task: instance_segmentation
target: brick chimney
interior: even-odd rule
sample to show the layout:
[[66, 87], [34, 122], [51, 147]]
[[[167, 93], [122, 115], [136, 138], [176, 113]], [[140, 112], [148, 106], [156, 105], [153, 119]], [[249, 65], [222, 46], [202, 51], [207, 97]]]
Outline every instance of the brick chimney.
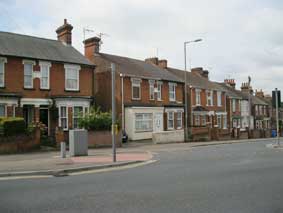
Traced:
[[262, 88], [260, 91], [256, 90], [255, 95], [256, 96], [262, 98], [266, 97], [265, 96], [263, 90], [262, 92]]
[[57, 39], [62, 42], [69, 45], [72, 45], [72, 32], [73, 26], [68, 23], [66, 18], [65, 20], [64, 18], [64, 24], [58, 28], [57, 29], [56, 31], [57, 35]]
[[241, 87], [241, 91], [246, 93], [249, 94], [247, 93], [253, 94], [253, 90], [251, 86], [248, 85], [250, 84], [245, 82], [243, 83], [242, 83]]
[[192, 68], [191, 71], [192, 73], [202, 77], [208, 79], [209, 73], [209, 71], [207, 70], [203, 70], [203, 68], [201, 67], [195, 67], [197, 68]]
[[87, 39], [83, 42], [84, 44], [84, 49], [85, 55], [88, 59], [92, 59], [92, 58], [94, 55], [99, 53], [100, 49], [100, 45], [101, 39], [98, 37], [92, 37]]
[[225, 79], [224, 82], [226, 85], [230, 86], [235, 89], [236, 88], [236, 84], [234, 79]]
[[163, 69], [167, 69], [167, 60], [163, 59], [158, 61], [158, 66]]
[[157, 57], [151, 57], [153, 58], [149, 58], [145, 59], [145, 62], [148, 63], [156, 65], [158, 65], [158, 61], [159, 62]]

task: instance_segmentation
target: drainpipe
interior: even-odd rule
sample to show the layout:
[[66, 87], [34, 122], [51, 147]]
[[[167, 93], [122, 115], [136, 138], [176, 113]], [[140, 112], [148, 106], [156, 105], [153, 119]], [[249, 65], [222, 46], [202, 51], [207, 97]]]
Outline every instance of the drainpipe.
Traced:
[[124, 109], [124, 77], [122, 73], [120, 74], [121, 80], [121, 94], [122, 98], [120, 99], [122, 99], [121, 103], [122, 111], [122, 130], [125, 130], [125, 124]]

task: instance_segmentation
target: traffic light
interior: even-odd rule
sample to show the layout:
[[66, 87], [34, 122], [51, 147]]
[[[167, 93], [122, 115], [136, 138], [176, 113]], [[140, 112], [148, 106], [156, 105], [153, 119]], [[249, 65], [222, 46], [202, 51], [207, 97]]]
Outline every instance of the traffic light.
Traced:
[[[276, 108], [276, 91], [272, 91], [272, 104], [273, 108]], [[277, 90], [278, 107], [280, 108], [281, 106], [281, 91], [279, 90]]]

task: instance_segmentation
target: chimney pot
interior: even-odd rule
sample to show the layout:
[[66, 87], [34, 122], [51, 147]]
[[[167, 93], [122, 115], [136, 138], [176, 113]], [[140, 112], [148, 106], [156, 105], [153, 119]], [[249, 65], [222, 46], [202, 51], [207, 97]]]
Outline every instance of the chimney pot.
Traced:
[[153, 58], [149, 58], [145, 59], [145, 62], [148, 63], [156, 65], [158, 65], [158, 61], [159, 63], [158, 58], [159, 57], [151, 57]]
[[62, 42], [66, 44], [71, 45], [72, 43], [72, 32], [73, 26], [68, 23], [66, 18], [65, 20], [64, 18], [64, 24], [58, 28], [57, 29], [56, 31], [57, 35], [57, 39]]
[[99, 53], [100, 49], [100, 45], [101, 39], [98, 37], [93, 37], [89, 38], [83, 41], [84, 45], [85, 55], [87, 58], [91, 60], [93, 56], [94, 55]]
[[158, 66], [163, 69], [166, 69], [167, 67], [167, 60], [163, 59], [158, 61]]

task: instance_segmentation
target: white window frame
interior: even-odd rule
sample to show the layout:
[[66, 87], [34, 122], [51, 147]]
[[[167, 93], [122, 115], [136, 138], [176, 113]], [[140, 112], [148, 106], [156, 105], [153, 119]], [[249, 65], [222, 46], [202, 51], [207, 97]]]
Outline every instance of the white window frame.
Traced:
[[[176, 101], [176, 83], [169, 82], [169, 101], [174, 101], [172, 102]], [[172, 94], [173, 97], [171, 97]]]
[[217, 91], [217, 106], [220, 107], [222, 106], [222, 92], [221, 91]]
[[[221, 115], [217, 115], [217, 125], [219, 129], [222, 129], [222, 116]], [[220, 123], [219, 121], [220, 118]]]
[[[182, 121], [183, 123], [182, 118], [182, 111], [177, 111], [177, 129], [182, 129], [183, 126]], [[180, 122], [180, 126], [178, 125]]]
[[[153, 130], [153, 113], [135, 113], [134, 120], [135, 128], [135, 132], [152, 132]], [[136, 122], [138, 121], [143, 123], [144, 122], [149, 122], [148, 125], [149, 123], [149, 127], [150, 128], [146, 129], [137, 130], [137, 127]], [[143, 117], [139, 120], [137, 120], [136, 117], [137, 115], [141, 115]], [[150, 115], [151, 118], [146, 118], [145, 114], [146, 115]]]
[[[59, 127], [62, 127], [64, 131], [67, 131], [69, 129], [68, 122], [68, 106], [66, 105], [60, 105], [59, 108], [59, 120], [58, 124], [59, 122]], [[62, 115], [61, 111], [61, 107], [65, 107], [66, 109], [66, 117], [61, 117], [61, 113]], [[61, 119], [62, 119], [65, 118], [66, 120], [66, 128], [63, 128], [62, 125]]]
[[[79, 76], [80, 78], [80, 73], [81, 67], [78, 65], [64, 64], [65, 74], [65, 90], [68, 91], [79, 91], [80, 86], [79, 82], [80, 80]], [[71, 70], [75, 70], [76, 72], [77, 78], [75, 79], [71, 79], [73, 80], [77, 80], [77, 83], [76, 88], [68, 88], [67, 85], [67, 80], [69, 79], [68, 76], [68, 72]]]
[[149, 99], [151, 100], [155, 100], [155, 81], [153, 80], [149, 80]]
[[3, 70], [3, 82], [0, 82], [0, 87], [5, 87], [5, 64], [7, 63], [7, 59], [3, 57], [0, 57], [0, 66], [2, 66]]
[[227, 115], [223, 115], [223, 129], [227, 129]]
[[158, 81], [157, 84], [157, 99], [158, 101], [162, 101], [162, 84], [164, 84], [160, 81]]
[[206, 122], [207, 124], [206, 119], [206, 115], [202, 115], [201, 118], [201, 124], [202, 126], [206, 126]]
[[232, 112], [236, 112], [236, 99], [232, 99]]
[[[40, 89], [50, 89], [50, 71], [51, 63], [49, 62], [40, 61], [39, 63], [41, 76], [40, 81]], [[42, 86], [42, 72], [44, 67], [47, 67], [47, 86], [45, 87]]]
[[[132, 95], [132, 100], [141, 100], [141, 84], [142, 80], [137, 78], [131, 78], [131, 87]], [[134, 95], [133, 90], [134, 87], [138, 87], [139, 89], [139, 96], [138, 98], [134, 97], [133, 96]]]
[[196, 106], [200, 106], [201, 104], [201, 89], [196, 89], [195, 91], [196, 101], [195, 99], [196, 102]]
[[[167, 129], [169, 130], [173, 130], [174, 129], [174, 111], [168, 111], [167, 114]], [[172, 123], [172, 127], [169, 126], [169, 121], [173, 120], [171, 121], [173, 121]], [[170, 115], [172, 115], [172, 120], [171, 118], [170, 120]]]
[[89, 107], [85, 107], [80, 105], [76, 105], [72, 107], [72, 118], [73, 124], [72, 122], [73, 126], [73, 129], [79, 129], [79, 127], [75, 127], [74, 125], [75, 123], [75, 119], [78, 119], [80, 116], [79, 115], [75, 116], [75, 108], [77, 107], [81, 107], [82, 109], [82, 116], [85, 116], [86, 112], [88, 111], [85, 109]]
[[[212, 90], [208, 90], [207, 92], [206, 90], [206, 94], [207, 106], [213, 106], [213, 91]], [[209, 105], [209, 101], [210, 99], [210, 103]], [[207, 95], [210, 94], [210, 96]]]
[[[4, 116], [3, 117], [7, 117], [7, 105], [5, 104], [0, 104], [1, 107], [4, 107]], [[1, 117], [3, 116], [0, 116]]]
[[32, 65], [31, 76], [31, 86], [26, 86], [24, 81], [24, 88], [30, 89], [34, 87], [33, 82], [34, 74], [33, 65], [34, 67], [36, 63], [34, 61], [28, 60], [23, 60], [24, 70], [24, 79], [25, 77], [25, 64], [29, 64]]
[[195, 115], [195, 126], [199, 127], [200, 125], [201, 127], [201, 122], [200, 124], [201, 120], [200, 115]]

